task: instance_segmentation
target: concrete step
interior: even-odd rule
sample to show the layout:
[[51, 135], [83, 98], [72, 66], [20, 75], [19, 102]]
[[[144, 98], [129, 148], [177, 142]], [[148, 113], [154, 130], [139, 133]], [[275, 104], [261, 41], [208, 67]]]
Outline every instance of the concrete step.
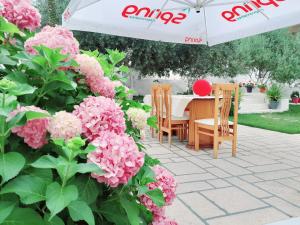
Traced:
[[253, 114], [258, 113], [256, 114], [267, 113], [276, 113], [288, 111], [286, 109], [282, 109], [278, 108], [280, 109], [255, 109], [249, 110], [251, 109], [243, 110], [239, 110], [239, 114]]
[[257, 103], [249, 102], [241, 102], [240, 107], [246, 107], [248, 108], [252, 107], [250, 108], [255, 107], [266, 107], [268, 103], [269, 102], [264, 102], [260, 103], [262, 102]]
[[255, 105], [251, 107], [240, 107], [240, 111], [246, 111], [244, 112], [250, 111], [260, 110], [258, 111], [262, 110], [268, 110], [268, 106], [267, 105], [261, 106], [255, 106]]
[[288, 110], [288, 99], [283, 99], [278, 109], [274, 110], [269, 109], [268, 106], [269, 101], [268, 100], [265, 93], [262, 93], [256, 92], [254, 93], [243, 93], [242, 100], [240, 104], [240, 106], [239, 113], [243, 114], [250, 113], [265, 113], [280, 112]]
[[242, 96], [242, 101], [247, 101], [247, 102], [249, 101], [260, 102], [264, 102], [268, 99], [267, 98], [265, 94], [257, 93], [252, 93], [250, 94], [246, 94]]

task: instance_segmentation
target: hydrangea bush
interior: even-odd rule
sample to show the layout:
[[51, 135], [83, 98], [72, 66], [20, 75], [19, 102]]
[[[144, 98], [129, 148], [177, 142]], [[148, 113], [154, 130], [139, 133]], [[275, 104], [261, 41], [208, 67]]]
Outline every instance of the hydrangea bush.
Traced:
[[128, 68], [121, 63], [127, 55], [116, 50], [109, 50], [104, 54], [94, 51], [80, 51], [78, 42], [70, 31], [60, 26], [52, 27], [47, 26], [37, 33], [31, 33], [40, 25], [40, 16], [37, 10], [30, 4], [30, 0], [0, 0], [0, 212], [0, 224], [39, 225], [96, 225], [141, 225], [177, 225], [175, 221], [169, 220], [165, 215], [165, 207], [171, 204], [175, 197], [176, 182], [170, 173], [158, 165], [159, 161], [150, 157], [145, 153], [141, 139], [147, 126], [155, 126], [155, 118], [149, 117], [150, 107], [131, 100], [130, 96], [133, 92], [123, 84], [126, 80], [123, 75], [128, 72]]

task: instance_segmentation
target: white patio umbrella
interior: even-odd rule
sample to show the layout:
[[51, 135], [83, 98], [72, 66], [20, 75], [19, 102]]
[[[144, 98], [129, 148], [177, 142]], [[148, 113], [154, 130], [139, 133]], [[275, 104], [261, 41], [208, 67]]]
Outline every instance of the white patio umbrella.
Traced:
[[72, 0], [63, 14], [63, 26], [73, 30], [88, 31], [121, 36], [151, 40], [177, 43], [194, 44], [204, 44], [213, 45], [238, 39], [257, 34], [295, 25], [300, 24], [300, 0], [247, 0], [243, 1], [237, 0]]

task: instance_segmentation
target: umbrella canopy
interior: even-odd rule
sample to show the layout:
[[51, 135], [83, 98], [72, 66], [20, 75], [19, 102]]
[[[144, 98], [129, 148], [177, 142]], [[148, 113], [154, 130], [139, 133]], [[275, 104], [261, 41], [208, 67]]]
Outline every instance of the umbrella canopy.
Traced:
[[117, 0], [72, 0], [63, 14], [63, 26], [73, 30], [88, 31], [135, 38], [176, 43], [193, 44], [204, 44], [213, 45], [230, 41], [282, 28], [300, 24], [300, 7], [299, 0], [247, 0], [243, 1], [235, 0]]

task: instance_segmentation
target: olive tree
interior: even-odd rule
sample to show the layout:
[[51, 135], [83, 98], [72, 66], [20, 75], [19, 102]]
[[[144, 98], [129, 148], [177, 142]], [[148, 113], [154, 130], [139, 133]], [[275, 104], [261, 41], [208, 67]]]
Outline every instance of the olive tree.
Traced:
[[300, 46], [299, 35], [292, 35], [286, 29], [272, 32], [251, 37], [240, 40], [237, 44], [237, 59], [240, 65], [246, 69], [250, 76], [250, 78], [260, 84], [265, 84], [271, 80], [283, 83], [291, 83], [298, 79], [300, 74]]

